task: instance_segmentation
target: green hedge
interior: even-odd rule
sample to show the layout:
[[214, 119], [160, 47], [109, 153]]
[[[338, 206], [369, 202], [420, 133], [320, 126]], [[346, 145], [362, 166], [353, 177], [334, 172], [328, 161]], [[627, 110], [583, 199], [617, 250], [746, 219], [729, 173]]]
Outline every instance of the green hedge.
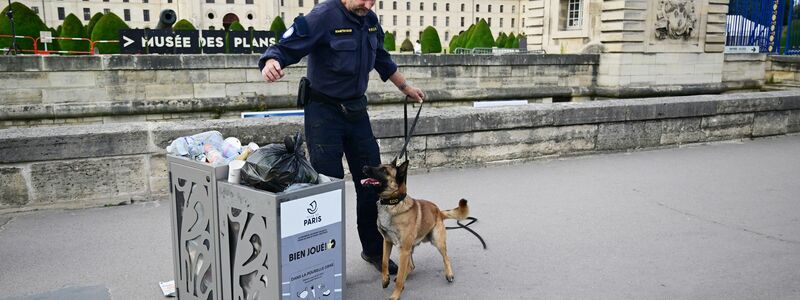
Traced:
[[103, 17], [103, 13], [97, 12], [99, 13], [94, 14], [85, 28], [85, 36], [90, 37], [92, 36], [92, 31], [98, 21]]
[[[93, 41], [108, 40], [119, 40], [119, 35], [118, 31], [124, 29], [129, 29], [128, 25], [114, 13], [108, 13], [103, 16], [96, 24], [92, 32], [91, 38]], [[102, 54], [116, 54], [120, 53], [120, 45], [117, 43], [97, 43], [95, 47], [98, 52]]]
[[[18, 2], [14, 2], [10, 5], [14, 15], [14, 25], [17, 36], [30, 36], [37, 39], [40, 35], [40, 31], [45, 31], [49, 30], [39, 17], [28, 7]], [[2, 10], [0, 17], [0, 34], [7, 35], [12, 35], [11, 20], [5, 15], [9, 8], [8, 6]], [[25, 38], [16, 40], [19, 49], [24, 50], [33, 50], [33, 40]], [[9, 48], [12, 43], [12, 38], [0, 38], [0, 48]]]
[[440, 39], [437, 30], [431, 26], [425, 28], [422, 34], [421, 41], [421, 51], [423, 54], [430, 53], [441, 53], [442, 49]]
[[458, 46], [460, 35], [455, 35], [451, 40], [449, 43], [448, 48], [449, 53], [453, 53]]
[[[73, 14], [69, 14], [65, 19], [62, 26], [62, 30], [58, 36], [72, 38], [86, 38], [85, 34], [85, 30], [80, 20]], [[68, 51], [80, 51], [87, 52], [90, 48], [89, 42], [84, 40], [75, 41], [71, 40], [58, 40], [58, 44], [61, 50]]]
[[284, 33], [287, 29], [282, 18], [280, 16], [276, 16], [272, 23], [270, 27], [270, 31], [274, 33], [277, 41], [278, 40], [279, 41], [282, 37]]
[[396, 51], [396, 43], [394, 35], [392, 33], [387, 31], [384, 36], [384, 49], [387, 51]]
[[175, 23], [173, 27], [172, 26], [173, 31], [184, 30], [196, 30], [195, 26], [189, 21], [185, 19], [182, 19]]
[[517, 38], [515, 34], [513, 33], [511, 33], [503, 46], [505, 48], [518, 48], [519, 43]]
[[505, 45], [505, 42], [508, 37], [504, 32], [500, 32], [500, 33], [495, 41], [495, 45], [498, 47], [503, 47], [501, 46]]
[[474, 32], [467, 43], [465, 48], [490, 48], [494, 46], [494, 39], [490, 29], [487, 22], [482, 18], [479, 23], [474, 27]]
[[407, 38], [402, 42], [400, 49], [400, 52], [412, 52], [414, 51], [414, 47], [411, 41]]

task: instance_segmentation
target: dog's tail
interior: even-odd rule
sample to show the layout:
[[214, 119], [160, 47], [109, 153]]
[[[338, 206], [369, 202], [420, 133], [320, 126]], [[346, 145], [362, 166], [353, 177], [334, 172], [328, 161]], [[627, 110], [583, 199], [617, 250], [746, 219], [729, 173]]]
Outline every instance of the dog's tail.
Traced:
[[447, 211], [441, 211], [445, 219], [453, 219], [462, 220], [466, 219], [469, 215], [469, 208], [467, 204], [467, 199], [460, 199], [458, 207]]

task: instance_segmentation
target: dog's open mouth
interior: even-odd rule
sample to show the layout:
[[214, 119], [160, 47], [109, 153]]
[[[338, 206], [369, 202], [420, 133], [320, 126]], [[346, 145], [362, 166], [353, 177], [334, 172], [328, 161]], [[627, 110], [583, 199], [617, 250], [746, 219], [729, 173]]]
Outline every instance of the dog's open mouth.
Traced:
[[361, 182], [362, 186], [378, 186], [381, 184], [379, 180], [372, 178], [365, 178], [367, 179], [363, 179], [359, 182]]

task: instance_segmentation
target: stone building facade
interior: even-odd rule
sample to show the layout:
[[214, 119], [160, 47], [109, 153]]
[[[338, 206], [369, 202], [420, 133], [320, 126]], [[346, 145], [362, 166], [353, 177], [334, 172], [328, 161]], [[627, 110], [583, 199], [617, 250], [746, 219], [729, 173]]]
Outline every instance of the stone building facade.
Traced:
[[[262, 30], [268, 29], [276, 16], [281, 16], [288, 27], [296, 16], [307, 14], [317, 4], [326, 0], [62, 0], [58, 1], [44, 0], [18, 0], [36, 11], [49, 27], [58, 27], [69, 13], [74, 13], [85, 25], [96, 12], [112, 12], [118, 15], [132, 28], [154, 28], [158, 21], [160, 12], [165, 9], [175, 10], [179, 19], [187, 19], [198, 28], [207, 29], [211, 28], [220, 29], [235, 21], [239, 21], [245, 28], [251, 27]], [[412, 0], [376, 0], [374, 10], [381, 20], [384, 30], [394, 33], [399, 43], [406, 37], [413, 41], [418, 40], [421, 32], [428, 26], [434, 26], [440, 34], [440, 39], [445, 44], [462, 31], [481, 18], [486, 19], [495, 37], [500, 32], [520, 34], [525, 25], [524, 14], [528, 2], [524, 0], [440, 0], [434, 1]]]

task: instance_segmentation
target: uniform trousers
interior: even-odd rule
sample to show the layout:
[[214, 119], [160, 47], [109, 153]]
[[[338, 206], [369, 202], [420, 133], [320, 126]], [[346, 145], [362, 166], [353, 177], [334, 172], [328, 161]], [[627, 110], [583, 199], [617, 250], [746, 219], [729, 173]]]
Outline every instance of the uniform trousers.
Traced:
[[364, 110], [348, 117], [334, 105], [311, 100], [304, 108], [305, 130], [311, 164], [318, 173], [333, 177], [344, 178], [344, 172], [341, 155], [345, 155], [354, 184], [357, 198], [357, 225], [359, 237], [363, 251], [367, 256], [376, 257], [382, 255], [383, 239], [377, 229], [377, 207], [378, 195], [370, 188], [362, 186], [360, 182], [365, 176], [362, 171], [363, 165], [376, 166], [380, 164], [380, 155], [379, 148], [372, 130], [368, 113]]

